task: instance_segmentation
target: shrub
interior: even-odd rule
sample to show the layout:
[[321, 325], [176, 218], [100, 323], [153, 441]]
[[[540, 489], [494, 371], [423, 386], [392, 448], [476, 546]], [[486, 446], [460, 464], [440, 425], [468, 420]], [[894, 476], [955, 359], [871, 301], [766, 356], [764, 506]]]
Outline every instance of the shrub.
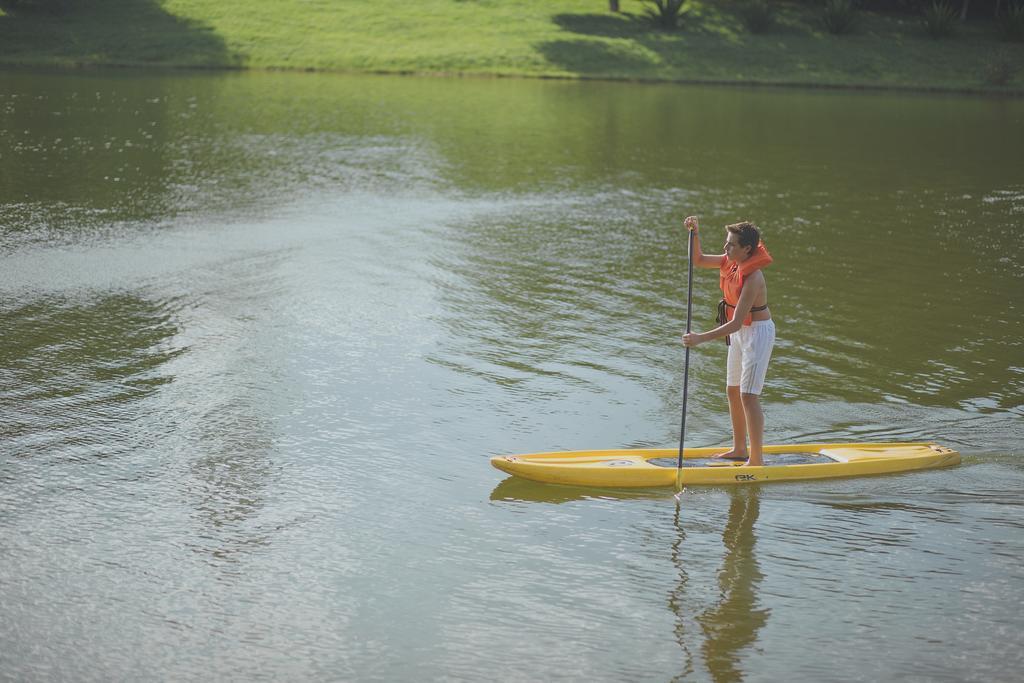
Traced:
[[999, 24], [1000, 32], [1004, 40], [1019, 42], [1024, 39], [1024, 2], [1008, 4], [1006, 12], [999, 17]]
[[936, 1], [925, 7], [923, 17], [923, 24], [928, 35], [935, 39], [952, 36], [958, 20], [958, 13], [948, 0]]
[[673, 29], [678, 26], [680, 18], [690, 11], [690, 6], [684, 7], [686, 0], [641, 0], [646, 4], [654, 6], [646, 8], [646, 13], [654, 22], [658, 26], [665, 29]]
[[826, 0], [823, 12], [823, 22], [826, 28], [830, 33], [838, 35], [849, 32], [852, 28], [857, 16], [857, 10], [854, 4], [853, 0]]
[[984, 68], [982, 76], [984, 82], [990, 85], [1003, 86], [1008, 84], [1014, 75], [1016, 70], [1014, 64], [1005, 50], [1000, 50], [994, 53]]
[[770, 0], [746, 0], [740, 7], [741, 18], [749, 31], [756, 34], [766, 32], [771, 26], [774, 20], [774, 8]]
[[18, 10], [26, 12], [47, 13], [54, 15], [63, 15], [69, 13], [73, 8], [74, 0], [2, 0], [0, 3], [0, 10]]

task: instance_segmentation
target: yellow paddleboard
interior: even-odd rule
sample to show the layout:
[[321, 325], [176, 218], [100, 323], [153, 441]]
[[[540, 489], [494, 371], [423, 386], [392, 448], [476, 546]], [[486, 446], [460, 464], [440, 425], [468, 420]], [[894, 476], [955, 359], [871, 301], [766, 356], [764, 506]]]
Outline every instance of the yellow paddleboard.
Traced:
[[[748, 467], [739, 462], [712, 459], [713, 455], [724, 452], [723, 447], [685, 449], [681, 480], [682, 485], [725, 485], [873, 475], [936, 468], [960, 464], [960, 455], [957, 451], [932, 443], [847, 443], [764, 446], [764, 466]], [[614, 488], [675, 486], [677, 478], [678, 449], [625, 449], [615, 450], [553, 452], [491, 457], [491, 464], [500, 470], [519, 477], [542, 482], [570, 485]]]

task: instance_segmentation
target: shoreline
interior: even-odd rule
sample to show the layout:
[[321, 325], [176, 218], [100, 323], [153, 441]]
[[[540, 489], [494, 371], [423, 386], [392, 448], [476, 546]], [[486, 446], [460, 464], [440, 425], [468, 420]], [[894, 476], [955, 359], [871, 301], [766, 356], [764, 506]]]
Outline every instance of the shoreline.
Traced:
[[82, 62], [70, 64], [7, 62], [0, 60], [0, 72], [40, 72], [69, 74], [76, 72], [125, 71], [165, 73], [174, 72], [271, 73], [316, 74], [328, 75], [498, 80], [505, 79], [567, 81], [746, 88], [787, 89], [795, 90], [876, 93], [919, 95], [943, 95], [1000, 99], [1013, 99], [1024, 98], [1024, 88], [977, 87], [856, 83], [781, 81], [750, 79], [727, 80], [721, 79], [668, 78], [582, 74], [544, 74], [398, 69], [359, 70], [325, 69], [313, 67], [264, 67], [217, 65], [133, 63], [129, 62]]

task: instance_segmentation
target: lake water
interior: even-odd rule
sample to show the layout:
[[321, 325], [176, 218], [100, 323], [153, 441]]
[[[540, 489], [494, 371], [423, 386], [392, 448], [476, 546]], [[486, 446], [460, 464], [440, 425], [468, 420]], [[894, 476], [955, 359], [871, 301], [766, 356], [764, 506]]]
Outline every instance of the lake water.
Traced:
[[[1024, 101], [998, 99], [536, 81], [379, 78], [302, 74], [143, 74], [128, 72], [0, 73], [0, 680], [362, 680], [1006, 681], [1024, 667], [1024, 497], [1024, 274], [1018, 235], [1024, 222]], [[963, 452], [962, 466], [937, 471], [859, 479], [685, 491], [678, 507], [670, 490], [614, 491], [547, 486], [506, 478], [487, 463], [495, 453], [677, 445], [681, 402], [686, 261], [682, 217], [699, 213], [710, 250], [726, 223], [747, 217], [760, 224], [776, 262], [766, 273], [779, 337], [765, 392], [768, 442], [934, 440]], [[687, 446], [728, 443], [723, 344], [708, 344], [691, 354]], [[718, 284], [712, 271], [695, 273], [695, 329], [711, 328]]]

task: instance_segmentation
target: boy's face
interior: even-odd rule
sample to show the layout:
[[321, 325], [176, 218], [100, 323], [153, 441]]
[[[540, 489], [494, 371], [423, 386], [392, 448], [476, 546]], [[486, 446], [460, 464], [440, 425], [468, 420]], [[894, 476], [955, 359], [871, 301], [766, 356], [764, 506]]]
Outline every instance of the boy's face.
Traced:
[[745, 260], [750, 254], [750, 247], [741, 247], [739, 243], [739, 235], [735, 233], [727, 231], [727, 238], [724, 247], [726, 256], [731, 260], [739, 262]]

